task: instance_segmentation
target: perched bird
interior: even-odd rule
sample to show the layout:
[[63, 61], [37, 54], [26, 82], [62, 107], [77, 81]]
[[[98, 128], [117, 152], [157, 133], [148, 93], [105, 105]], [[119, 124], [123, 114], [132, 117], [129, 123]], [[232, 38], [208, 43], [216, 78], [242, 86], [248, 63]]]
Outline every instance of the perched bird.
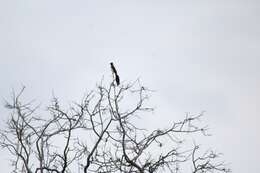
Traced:
[[115, 78], [117, 86], [120, 84], [120, 79], [118, 73], [117, 75], [117, 71], [114, 66], [112, 62], [110, 64], [112, 71], [115, 76]]

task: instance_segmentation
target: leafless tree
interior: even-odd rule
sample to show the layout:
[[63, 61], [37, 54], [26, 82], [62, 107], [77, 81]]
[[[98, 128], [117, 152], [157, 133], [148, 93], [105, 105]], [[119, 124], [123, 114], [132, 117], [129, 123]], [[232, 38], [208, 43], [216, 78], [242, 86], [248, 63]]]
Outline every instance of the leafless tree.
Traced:
[[188, 114], [180, 121], [172, 123], [170, 127], [151, 131], [138, 127], [134, 124], [142, 114], [154, 110], [150, 107], [146, 106], [149, 99], [150, 91], [138, 82], [117, 86], [114, 81], [106, 86], [101, 82], [96, 89], [90, 92], [79, 102], [73, 103], [66, 109], [62, 107], [60, 101], [54, 96], [46, 111], [40, 111], [39, 107], [30, 102], [25, 104], [22, 100], [23, 88], [18, 94], [14, 94], [11, 101], [6, 103], [5, 107], [9, 109], [11, 113], [7, 121], [5, 128], [0, 131], [0, 145], [3, 149], [7, 149], [11, 155], [11, 162], [13, 169], [12, 173], [68, 173], [72, 172], [85, 173], [121, 173], [130, 173], [183, 172], [183, 167], [189, 168], [190, 172], [194, 173], [215, 172], [229, 172], [224, 163], [216, 160], [220, 154], [210, 151], [200, 155], [199, 149], [198, 145], [190, 147], [184, 143], [186, 134], [191, 135], [197, 133], [207, 136], [207, 130], [205, 126], [201, 126], [198, 121], [202, 116], [202, 114], [193, 116]]

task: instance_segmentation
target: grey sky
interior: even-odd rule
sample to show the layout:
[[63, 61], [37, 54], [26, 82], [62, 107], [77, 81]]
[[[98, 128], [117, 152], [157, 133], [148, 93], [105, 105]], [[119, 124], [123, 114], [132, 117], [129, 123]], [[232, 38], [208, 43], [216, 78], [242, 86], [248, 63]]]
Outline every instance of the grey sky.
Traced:
[[[143, 84], [156, 91], [152, 99], [157, 108], [156, 115], [157, 121], [151, 119], [150, 125], [159, 126], [158, 117], [163, 124], [182, 116], [186, 112], [197, 113], [206, 109], [205, 122], [211, 127], [211, 131], [214, 135], [205, 141], [218, 150], [224, 153], [223, 158], [228, 162], [235, 173], [258, 173], [260, 169], [259, 149], [260, 143], [259, 129], [260, 97], [260, 1], [246, 0], [215, 0], [177, 1], [173, 0], [149, 1], [120, 0], [88, 1], [84, 0], [78, 1], [50, 0], [40, 1], [8, 1], [0, 0], [0, 97], [9, 99], [12, 88], [19, 89], [22, 84], [27, 86], [26, 93], [26, 98], [35, 98], [41, 101], [49, 100], [53, 91], [66, 102], [80, 98], [87, 89], [92, 89], [102, 77], [109, 78], [111, 74], [109, 67], [109, 62], [114, 61], [123, 82], [132, 81], [140, 77]], [[9, 171], [5, 154], [0, 154], [2, 172]], [[1, 107], [1, 119], [7, 116]]]

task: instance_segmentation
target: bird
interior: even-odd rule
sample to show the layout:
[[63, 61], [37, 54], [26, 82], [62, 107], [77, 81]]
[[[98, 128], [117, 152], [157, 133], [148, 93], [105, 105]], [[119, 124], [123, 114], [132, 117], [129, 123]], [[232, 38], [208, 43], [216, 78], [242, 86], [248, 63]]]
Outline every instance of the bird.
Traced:
[[112, 71], [112, 72], [115, 76], [115, 78], [117, 86], [120, 84], [120, 79], [118, 73], [117, 75], [117, 71], [115, 67], [114, 66], [113, 62], [110, 63], [110, 64]]

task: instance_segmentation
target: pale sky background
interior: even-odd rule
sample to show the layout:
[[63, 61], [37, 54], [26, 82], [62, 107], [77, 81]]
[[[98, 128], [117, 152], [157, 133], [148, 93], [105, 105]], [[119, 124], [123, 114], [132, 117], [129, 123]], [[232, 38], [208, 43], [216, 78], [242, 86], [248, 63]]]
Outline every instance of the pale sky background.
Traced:
[[[206, 110], [204, 123], [208, 124], [213, 135], [204, 143], [223, 153], [223, 159], [229, 163], [234, 173], [259, 173], [260, 167], [260, 138], [259, 134], [260, 92], [260, 1], [254, 0], [164, 0], [104, 0], [82, 1], [51, 0], [37, 1], [33, 0], [21, 1], [0, 0], [0, 98], [10, 98], [12, 88], [18, 90], [23, 85], [27, 86], [25, 96], [45, 103], [51, 99], [52, 91], [65, 102], [80, 99], [87, 89], [93, 89], [96, 83], [101, 80], [102, 76], [109, 79], [111, 73], [109, 65], [110, 60], [114, 62], [123, 81], [128, 82], [140, 78], [143, 84], [157, 91], [153, 94], [152, 101], [156, 106], [155, 120], [151, 119], [150, 125], [158, 127], [179, 117], [184, 116], [186, 112], [197, 113]], [[0, 151], [0, 158], [1, 172], [10, 172], [6, 152]], [[8, 116], [2, 105], [0, 111], [2, 120]]]

